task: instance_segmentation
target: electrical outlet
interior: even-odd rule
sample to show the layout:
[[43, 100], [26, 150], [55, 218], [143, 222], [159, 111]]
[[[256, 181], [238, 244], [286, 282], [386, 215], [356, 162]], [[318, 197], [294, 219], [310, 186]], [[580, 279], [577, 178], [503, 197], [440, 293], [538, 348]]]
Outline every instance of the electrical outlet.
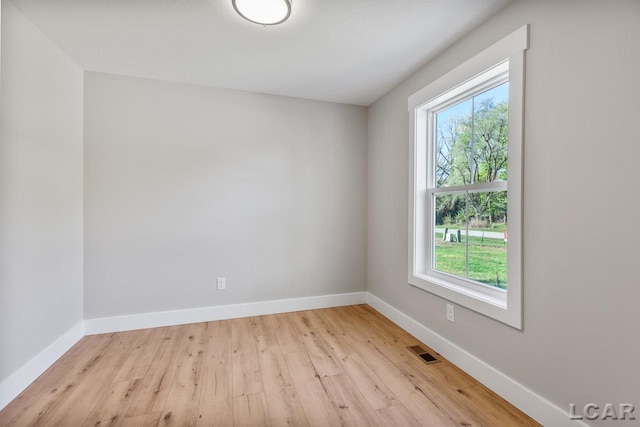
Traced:
[[226, 278], [217, 278], [217, 290], [226, 290]]
[[451, 304], [446, 304], [446, 316], [448, 321], [455, 323], [455, 309], [453, 305]]

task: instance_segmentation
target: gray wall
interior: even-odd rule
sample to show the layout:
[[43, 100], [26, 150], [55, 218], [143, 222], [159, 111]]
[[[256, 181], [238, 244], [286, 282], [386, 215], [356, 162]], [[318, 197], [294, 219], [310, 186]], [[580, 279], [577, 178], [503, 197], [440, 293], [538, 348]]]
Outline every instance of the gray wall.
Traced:
[[[92, 73], [85, 74], [85, 318], [89, 318], [365, 290], [366, 282], [366, 108]], [[227, 277], [227, 291], [215, 291], [216, 277]]]
[[2, 1], [2, 82], [0, 90], [0, 383], [83, 318], [82, 301], [82, 211], [83, 205], [82, 178], [82, 71], [75, 65], [8, 1]]
[[[516, 1], [368, 108], [368, 290], [441, 335], [567, 410], [570, 401], [582, 405], [587, 402], [632, 402], [640, 406], [640, 392], [637, 365], [640, 355], [638, 332], [640, 326], [638, 264], [640, 232], [636, 219], [640, 207], [637, 196], [639, 145], [638, 126], [640, 115], [640, 1], [571, 1]], [[525, 24], [531, 24], [526, 71], [524, 230], [524, 331], [517, 330], [458, 306], [455, 325], [446, 321], [444, 300], [407, 284], [407, 221], [409, 124], [406, 97], [502, 37]]]

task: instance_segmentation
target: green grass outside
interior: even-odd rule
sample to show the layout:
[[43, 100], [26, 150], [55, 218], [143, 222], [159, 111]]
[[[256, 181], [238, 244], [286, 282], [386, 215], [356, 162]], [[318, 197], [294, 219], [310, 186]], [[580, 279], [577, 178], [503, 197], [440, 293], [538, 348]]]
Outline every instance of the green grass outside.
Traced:
[[[475, 237], [469, 237], [469, 279], [500, 288], [507, 289], [507, 246], [502, 239], [494, 239]], [[466, 278], [466, 248], [464, 235], [461, 243], [449, 242], [442, 241], [442, 233], [436, 233], [435, 266], [437, 270]]]
[[[470, 246], [480, 246], [499, 247], [505, 249], [505, 257], [506, 255], [506, 245], [503, 238], [497, 239], [490, 238], [486, 237], [482, 237], [470, 236], [469, 241]], [[435, 238], [438, 243], [448, 243], [442, 241], [443, 236], [442, 233], [435, 233]], [[461, 242], [463, 247], [465, 246], [464, 243], [466, 241], [466, 237], [463, 233], [461, 236]], [[451, 233], [451, 230], [448, 231]]]

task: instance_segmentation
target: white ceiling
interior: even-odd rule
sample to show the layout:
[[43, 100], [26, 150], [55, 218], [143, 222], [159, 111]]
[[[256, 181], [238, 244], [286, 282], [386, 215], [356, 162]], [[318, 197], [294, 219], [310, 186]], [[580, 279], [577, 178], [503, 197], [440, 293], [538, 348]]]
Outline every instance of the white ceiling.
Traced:
[[280, 26], [264, 27], [247, 22], [236, 14], [229, 0], [12, 0], [22, 11], [77, 64], [85, 70], [320, 100], [362, 105], [369, 105], [396, 85], [439, 52], [510, 2], [512, 0], [294, 0], [291, 18]]

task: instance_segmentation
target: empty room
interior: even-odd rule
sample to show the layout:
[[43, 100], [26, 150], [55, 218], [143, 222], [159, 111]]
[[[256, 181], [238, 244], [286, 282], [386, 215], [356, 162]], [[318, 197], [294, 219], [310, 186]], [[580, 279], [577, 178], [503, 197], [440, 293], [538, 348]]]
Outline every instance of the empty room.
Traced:
[[637, 271], [640, 203], [636, 194], [640, 154], [640, 0], [0, 0], [0, 427], [43, 426], [615, 426], [640, 425], [640, 289]]

